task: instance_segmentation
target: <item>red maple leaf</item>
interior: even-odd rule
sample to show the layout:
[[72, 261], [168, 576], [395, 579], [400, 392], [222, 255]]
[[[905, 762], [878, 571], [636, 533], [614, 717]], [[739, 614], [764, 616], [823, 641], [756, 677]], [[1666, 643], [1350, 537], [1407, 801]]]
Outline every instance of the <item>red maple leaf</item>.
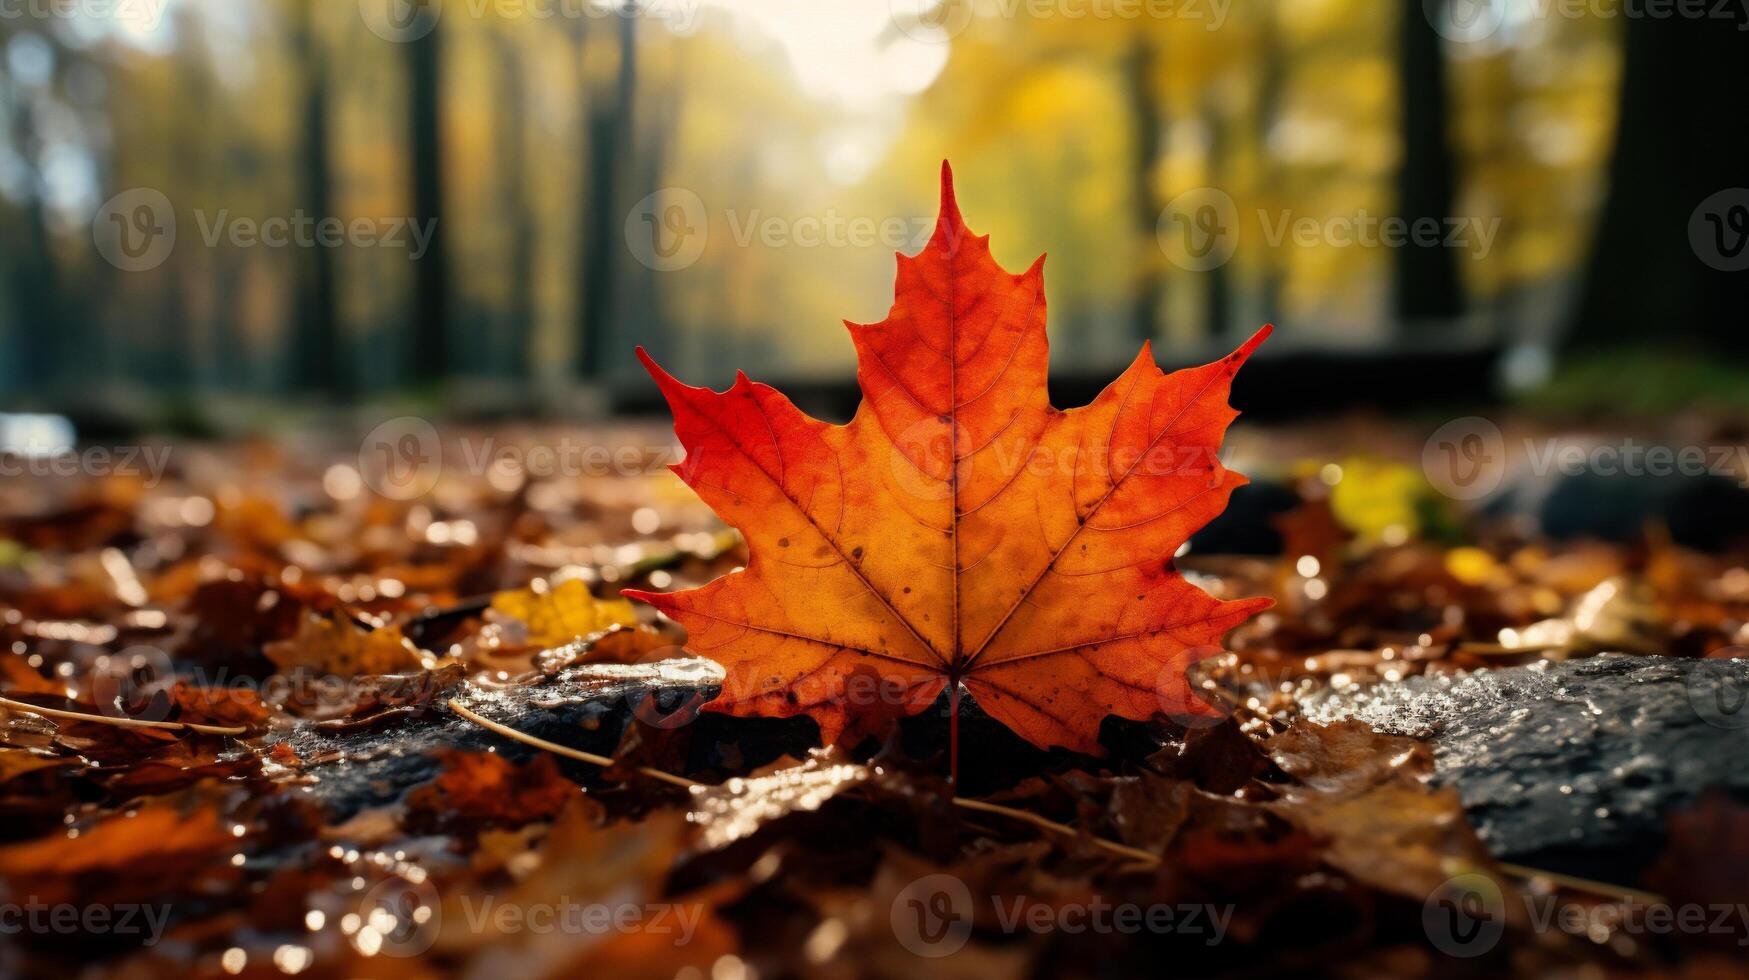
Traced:
[[899, 257], [895, 302], [885, 322], [848, 326], [857, 350], [863, 403], [847, 426], [805, 416], [781, 392], [740, 375], [724, 393], [683, 385], [638, 351], [668, 400], [687, 459], [674, 470], [748, 541], [749, 566], [700, 588], [671, 594], [626, 591], [680, 621], [690, 633], [689, 650], [719, 662], [727, 672], [721, 692], [706, 708], [746, 716], [811, 715], [829, 742], [870, 711], [917, 713], [951, 685], [955, 718], [961, 685], [986, 712], [1040, 748], [1055, 745], [1097, 754], [1099, 724], [1108, 713], [1139, 720], [1163, 712], [1204, 713], [1183, 682], [1185, 669], [1271, 600], [1218, 601], [1183, 578], [1173, 556], [1190, 535], [1223, 510], [1232, 490], [1246, 481], [1217, 458], [1224, 432], [1237, 413], [1226, 403], [1232, 377], [1271, 327], [1219, 362], [1165, 375], [1145, 343], [1133, 364], [1090, 405], [1063, 412], [1048, 403], [1043, 257], [1018, 276], [1004, 271], [963, 223], [945, 163], [937, 229], [919, 256]]

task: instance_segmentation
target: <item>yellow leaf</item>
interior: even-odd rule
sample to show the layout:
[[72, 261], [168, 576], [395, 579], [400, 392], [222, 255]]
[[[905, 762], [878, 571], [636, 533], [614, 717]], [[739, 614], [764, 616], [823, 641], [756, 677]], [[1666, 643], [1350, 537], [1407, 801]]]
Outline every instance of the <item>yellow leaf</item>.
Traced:
[[328, 617], [309, 615], [300, 626], [298, 634], [289, 640], [266, 644], [264, 654], [283, 671], [301, 668], [320, 674], [346, 677], [360, 675], [381, 675], [419, 669], [424, 666], [419, 652], [397, 627], [391, 626], [367, 631], [343, 615]]
[[493, 596], [492, 609], [499, 614], [522, 622], [527, 627], [530, 645], [545, 647], [558, 646], [604, 630], [614, 625], [633, 626], [638, 622], [631, 603], [624, 599], [596, 599], [582, 580], [570, 579], [541, 593], [528, 589], [500, 592]]

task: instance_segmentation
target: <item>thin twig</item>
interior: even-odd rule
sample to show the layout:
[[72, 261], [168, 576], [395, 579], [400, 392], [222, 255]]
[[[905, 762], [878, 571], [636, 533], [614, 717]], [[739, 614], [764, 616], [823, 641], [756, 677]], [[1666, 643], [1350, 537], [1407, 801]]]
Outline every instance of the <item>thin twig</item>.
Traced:
[[1570, 889], [1648, 906], [1669, 904], [1669, 899], [1660, 894], [1563, 874], [1506, 862], [1497, 862], [1497, 866], [1507, 873], [1520, 878], [1543, 878]]
[[[508, 739], [546, 750], [565, 757], [603, 767], [615, 766], [615, 761], [608, 757], [575, 749], [532, 736], [486, 718], [451, 699], [447, 703], [449, 708], [462, 717]], [[1007, 816], [1027, 823], [1039, 829], [1070, 837], [1086, 836], [1074, 828], [1023, 810], [977, 800], [955, 797], [951, 802], [964, 809]], [[1145, 864], [1149, 868], [1158, 867], [1161, 859], [1155, 854], [1095, 836], [1087, 836], [1091, 843], [1107, 851]], [[705, 784], [649, 767], [637, 767], [640, 774], [688, 789], [704, 788]]]
[[[952, 803], [965, 809], [1003, 815], [1018, 819], [1044, 830], [1071, 837], [1083, 837], [1082, 833], [1071, 826], [1053, 821], [1030, 812], [978, 800], [955, 797]], [[1157, 867], [1161, 862], [1159, 856], [1150, 852], [1096, 836], [1086, 836], [1091, 843], [1112, 853], [1144, 863], [1150, 868]]]
[[71, 720], [125, 728], [171, 730], [188, 730], [208, 734], [239, 735], [249, 730], [243, 726], [217, 726], [186, 722], [173, 722], [114, 717], [43, 707], [0, 696], [0, 706], [57, 720]]
[[[614, 766], [616, 761], [606, 756], [586, 752], [526, 734], [486, 718], [460, 705], [458, 701], [452, 699], [447, 702], [449, 708], [467, 720], [507, 738], [549, 751], [562, 756], [606, 768]], [[636, 767], [640, 774], [689, 790], [702, 787], [700, 783], [649, 767]]]

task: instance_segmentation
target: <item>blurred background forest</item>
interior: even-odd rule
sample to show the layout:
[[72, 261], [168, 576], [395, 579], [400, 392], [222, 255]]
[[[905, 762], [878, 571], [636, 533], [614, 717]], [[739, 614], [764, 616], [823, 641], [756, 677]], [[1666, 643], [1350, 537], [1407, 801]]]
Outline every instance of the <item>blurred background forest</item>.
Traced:
[[[1715, 375], [1743, 353], [1749, 229], [1749, 50], [1742, 5], [1688, 5], [1669, 17], [1629, 3], [1535, 0], [188, 0], [8, 0], [0, 25], [0, 405], [116, 418], [147, 411], [235, 421], [234, 405], [335, 404], [437, 395], [459, 412], [580, 412], [641, 384], [631, 349], [642, 343], [688, 380], [722, 382], [739, 366], [765, 378], [847, 383], [853, 366], [839, 319], [878, 320], [890, 300], [893, 252], [919, 248], [934, 216], [938, 161], [953, 161], [969, 221], [1014, 269], [1046, 251], [1056, 372], [1106, 377], [1150, 337], [1170, 362], [1211, 354], [1270, 320], [1280, 325], [1277, 356], [1300, 351], [1389, 365], [1398, 356], [1483, 358], [1507, 389], [1533, 389], [1565, 371], [1678, 360]], [[1389, 240], [1390, 221], [1436, 228], [1432, 239]]]

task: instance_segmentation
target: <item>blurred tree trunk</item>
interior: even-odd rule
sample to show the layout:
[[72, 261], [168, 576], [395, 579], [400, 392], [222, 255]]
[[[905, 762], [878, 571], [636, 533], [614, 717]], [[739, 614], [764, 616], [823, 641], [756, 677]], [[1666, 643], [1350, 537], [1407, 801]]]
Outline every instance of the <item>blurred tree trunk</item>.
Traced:
[[[1205, 323], [1204, 336], [1214, 339], [1223, 338], [1231, 327], [1233, 300], [1232, 275], [1230, 263], [1222, 263], [1206, 271]], [[1216, 175], [1227, 173], [1231, 140], [1228, 122], [1218, 106], [1206, 106], [1203, 115], [1210, 134], [1208, 173]]]
[[10, 251], [10, 294], [14, 310], [21, 383], [33, 386], [59, 379], [73, 352], [63, 349], [68, 339], [61, 329], [57, 275], [43, 202], [45, 189], [36, 160], [34, 116], [25, 97], [13, 87], [7, 100], [12, 109], [9, 128], [13, 145], [21, 148], [21, 155], [29, 170], [30, 190], [19, 216], [24, 231], [22, 247]]
[[[319, 245], [298, 250], [296, 283], [297, 331], [290, 343], [291, 384], [294, 390], [350, 395], [354, 389], [336, 312], [335, 250]], [[317, 21], [321, 0], [300, 0], [294, 38], [302, 79], [301, 93], [298, 203], [315, 222], [326, 221], [332, 214], [332, 174], [330, 160], [330, 106], [328, 61]]]
[[1721, 191], [1749, 186], [1749, 116], [1739, 103], [1749, 77], [1749, 37], [1739, 11], [1734, 19], [1706, 17], [1626, 18], [1618, 130], [1609, 167], [1609, 184], [1581, 291], [1565, 341], [1569, 347], [1621, 344], [1667, 345], [1685, 336], [1740, 357], [1749, 355], [1749, 338], [1742, 326], [1749, 299], [1749, 271], [1724, 271], [1749, 243], [1749, 192], [1741, 191], [1700, 211], [1700, 205]]
[[577, 374], [587, 378], [600, 376], [606, 365], [605, 349], [611, 337], [610, 317], [615, 307], [616, 276], [622, 244], [617, 238], [623, 228], [622, 197], [623, 176], [635, 152], [632, 137], [636, 71], [636, 0], [626, 0], [618, 14], [618, 71], [611, 103], [603, 110], [592, 112], [589, 127], [589, 166], [583, 198], [586, 208], [577, 351]]
[[1131, 323], [1135, 340], [1157, 339], [1159, 329], [1162, 281], [1158, 250], [1156, 246], [1156, 230], [1162, 205], [1155, 190], [1155, 170], [1164, 148], [1164, 126], [1154, 82], [1155, 56], [1151, 40], [1144, 34], [1135, 40], [1125, 64], [1125, 93], [1133, 136], [1132, 185], [1134, 232], [1142, 243], [1143, 255], [1132, 300]]
[[[1259, 150], [1259, 170], [1263, 177], [1264, 195], [1276, 204], [1284, 199], [1284, 168], [1280, 166], [1280, 158], [1271, 145], [1271, 139], [1286, 90], [1286, 69], [1288, 54], [1282, 42], [1282, 33], [1278, 25], [1281, 14], [1281, 3], [1269, 3], [1264, 10], [1259, 44], [1261, 69], [1258, 80], [1257, 130], [1255, 137]], [[1284, 274], [1282, 257], [1273, 249], [1263, 249], [1259, 264], [1258, 303], [1263, 323], [1280, 323]]]
[[[414, 265], [414, 296], [410, 360], [411, 382], [418, 384], [440, 381], [447, 371], [448, 290], [443, 197], [443, 151], [440, 25], [432, 22], [423, 28], [424, 33], [406, 42], [410, 131], [409, 136], [413, 220], [418, 227], [432, 229], [426, 253]], [[425, 16], [436, 18], [438, 10], [434, 0], [416, 0], [426, 11]]]
[[510, 243], [506, 259], [509, 270], [508, 326], [499, 345], [508, 377], [522, 380], [529, 373], [534, 315], [534, 218], [528, 195], [526, 157], [526, 93], [525, 75], [517, 46], [511, 37], [501, 33], [494, 36], [501, 88], [501, 111], [496, 115], [501, 209], [510, 228]]
[[1401, 0], [1400, 66], [1402, 158], [1397, 180], [1398, 216], [1413, 228], [1419, 221], [1432, 220], [1442, 230], [1436, 242], [1421, 245], [1409, 240], [1395, 250], [1394, 311], [1400, 327], [1422, 335], [1438, 330], [1463, 313], [1463, 296], [1454, 251], [1443, 244], [1445, 221], [1454, 217], [1455, 168], [1449, 138], [1449, 96], [1443, 47], [1423, 0]]

